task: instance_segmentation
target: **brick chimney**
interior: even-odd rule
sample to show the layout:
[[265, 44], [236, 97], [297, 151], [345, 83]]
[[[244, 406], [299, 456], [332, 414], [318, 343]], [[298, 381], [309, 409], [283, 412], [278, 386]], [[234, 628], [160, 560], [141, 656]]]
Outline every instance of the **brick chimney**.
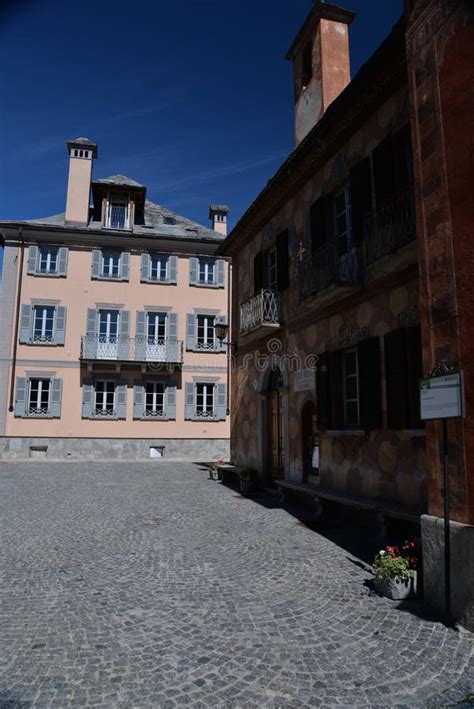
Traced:
[[224, 205], [211, 205], [209, 209], [209, 218], [211, 221], [211, 228], [215, 231], [226, 236], [227, 234], [227, 217], [229, 212], [229, 208]]
[[287, 53], [286, 58], [293, 62], [295, 106], [295, 144], [298, 145], [318, 122], [331, 102], [340, 94], [350, 81], [349, 32], [349, 26], [355, 15], [350, 11], [331, 4], [316, 0], [307, 18]]
[[65, 219], [66, 223], [87, 224], [89, 220], [90, 198], [93, 159], [97, 158], [97, 145], [86, 138], [78, 138], [67, 142], [69, 157], [69, 169]]

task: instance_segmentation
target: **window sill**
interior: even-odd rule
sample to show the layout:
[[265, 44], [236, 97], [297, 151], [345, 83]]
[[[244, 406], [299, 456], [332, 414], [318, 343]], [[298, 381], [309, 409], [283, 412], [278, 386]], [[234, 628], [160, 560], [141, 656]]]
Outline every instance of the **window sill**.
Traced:
[[140, 280], [141, 283], [156, 285], [177, 285], [177, 281], [163, 280], [143, 279]]
[[66, 278], [66, 274], [52, 273], [47, 273], [35, 272], [33, 273], [27, 274], [35, 277], [50, 278]]
[[116, 276], [93, 276], [92, 275], [91, 280], [103, 281], [114, 282], [128, 282], [130, 278], [124, 278]]
[[217, 289], [224, 289], [224, 285], [214, 284], [208, 283], [202, 284], [204, 283], [190, 283], [189, 285], [192, 287], [202, 288]]
[[210, 349], [208, 348], [204, 349], [194, 348], [190, 348], [186, 347], [186, 352], [192, 352], [200, 354], [226, 354], [226, 349]]
[[327, 436], [334, 437], [363, 437], [366, 435], [366, 431], [359, 429], [341, 429], [339, 430], [326, 430], [325, 432]]
[[51, 342], [38, 342], [31, 341], [27, 342], [21, 342], [18, 344], [34, 347], [64, 347], [64, 343], [60, 344], [61, 343]]
[[25, 414], [21, 416], [15, 415], [15, 418], [23, 418], [33, 420], [31, 419], [40, 420], [50, 420], [55, 418], [59, 418], [61, 417], [56, 417], [51, 414], [45, 415], [41, 415]]
[[132, 228], [128, 226], [125, 228], [115, 227], [104, 225], [102, 225], [102, 229], [108, 231], [120, 233], [133, 233], [133, 226]]

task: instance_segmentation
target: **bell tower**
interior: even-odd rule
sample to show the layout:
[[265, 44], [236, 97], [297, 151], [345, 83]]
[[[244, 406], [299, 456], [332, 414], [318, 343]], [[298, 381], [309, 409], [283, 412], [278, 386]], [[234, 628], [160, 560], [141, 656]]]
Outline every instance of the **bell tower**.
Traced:
[[350, 81], [349, 34], [349, 26], [355, 15], [352, 11], [318, 0], [314, 0], [312, 8], [308, 16], [287, 53], [286, 58], [293, 63], [295, 109], [295, 143], [297, 147], [300, 143], [320, 119], [331, 102], [337, 97]]

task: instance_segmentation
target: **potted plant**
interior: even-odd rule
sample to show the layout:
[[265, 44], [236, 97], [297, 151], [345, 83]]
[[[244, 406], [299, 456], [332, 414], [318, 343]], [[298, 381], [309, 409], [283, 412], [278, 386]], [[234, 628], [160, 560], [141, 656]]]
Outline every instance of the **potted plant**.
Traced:
[[420, 566], [421, 552], [421, 547], [418, 540], [413, 540], [400, 547], [394, 546], [388, 546], [376, 555], [373, 563], [374, 583], [377, 592], [394, 600], [401, 600], [417, 594], [418, 571]]
[[256, 472], [254, 468], [250, 466], [244, 466], [240, 473], [240, 489], [242, 494], [248, 494], [252, 492], [254, 488], [256, 480]]
[[222, 483], [222, 471], [220, 466], [224, 464], [224, 460], [219, 460], [209, 466], [209, 476], [211, 480], [217, 480]]

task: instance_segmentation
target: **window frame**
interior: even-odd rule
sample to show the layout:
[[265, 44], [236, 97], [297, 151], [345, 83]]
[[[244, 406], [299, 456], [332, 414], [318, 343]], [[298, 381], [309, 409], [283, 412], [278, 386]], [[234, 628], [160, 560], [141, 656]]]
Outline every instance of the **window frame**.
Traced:
[[[93, 394], [94, 400], [92, 410], [92, 418], [111, 420], [117, 416], [117, 381], [114, 379], [105, 377], [107, 378], [96, 378], [93, 385]], [[103, 406], [100, 410], [103, 412], [110, 411], [110, 413], [98, 413], [99, 409], [97, 402], [97, 397], [98, 393], [97, 389], [99, 382], [105, 385], [103, 392], [98, 392], [105, 396], [105, 405], [107, 405], [107, 396], [109, 393], [107, 390], [107, 385], [112, 384], [114, 388], [113, 391], [113, 406], [111, 410], [109, 410]]]
[[[197, 285], [202, 286], [213, 286], [217, 285], [217, 260], [213, 258], [198, 257], [197, 262]], [[204, 267], [204, 280], [201, 279], [201, 275], [202, 267]], [[209, 276], [209, 271], [212, 266], [212, 280]]]
[[[195, 343], [196, 349], [200, 351], [213, 350], [217, 349], [218, 345], [215, 331], [216, 319], [216, 315], [212, 314], [200, 313], [202, 314], [196, 313], [196, 336]], [[204, 331], [204, 342], [199, 342], [199, 332], [202, 327]], [[209, 341], [209, 332], [212, 331], [212, 345]], [[205, 321], [204, 322], [201, 327], [200, 323], [201, 319]], [[208, 322], [212, 319], [212, 325]]]
[[[162, 254], [158, 253], [149, 253], [149, 265], [148, 280], [153, 283], [165, 283], [169, 282], [170, 266], [170, 259], [169, 255]], [[156, 269], [157, 273], [156, 277], [153, 276], [153, 263], [154, 259], [161, 267]], [[165, 273], [164, 278], [159, 274], [162, 270], [163, 261]]]
[[[55, 246], [41, 245], [41, 243], [38, 247], [38, 254], [36, 268], [36, 274], [43, 276], [55, 276], [59, 275], [59, 247]], [[47, 270], [42, 270], [41, 265], [45, 251], [47, 255], [46, 260], [48, 266]], [[50, 269], [51, 256], [54, 252], [55, 258], [54, 262], [55, 264], [54, 270]]]
[[[31, 418], [50, 418], [51, 416], [52, 377], [39, 377], [35, 376], [33, 377], [28, 377], [27, 382], [27, 396], [26, 417]], [[36, 403], [41, 402], [43, 391], [43, 383], [48, 382], [47, 395], [47, 404], [45, 407], [36, 405], [35, 409], [33, 412], [32, 401], [32, 382], [38, 382], [38, 387], [36, 399]]]
[[[197, 420], [208, 419], [216, 418], [216, 382], [194, 382], [194, 415]], [[201, 411], [198, 404], [199, 397], [202, 397]], [[211, 399], [211, 405], [209, 408], [209, 402], [208, 404], [209, 396]], [[202, 393], [198, 390], [202, 387]]]
[[[352, 199], [350, 182], [347, 182], [332, 194], [332, 206], [333, 228], [334, 237], [336, 244], [336, 250], [337, 258], [341, 259], [349, 254], [354, 247], [352, 228]], [[345, 219], [345, 229], [340, 231], [338, 227], [338, 219], [342, 217], [343, 215]], [[337, 200], [344, 195], [344, 206], [343, 210], [338, 211]], [[340, 246], [341, 239], [345, 239], [345, 250], [341, 251]]]
[[[127, 193], [115, 193], [111, 192], [108, 196], [106, 205], [105, 226], [106, 228], [118, 231], [130, 231], [130, 218], [131, 214], [130, 203], [130, 195]], [[112, 212], [114, 208], [124, 207], [124, 215], [123, 226], [118, 226], [112, 223], [113, 216]]]
[[[143, 412], [143, 417], [148, 420], [151, 419], [163, 419], [167, 417], [166, 406], [166, 384], [164, 381], [146, 380], [143, 384], [144, 407]], [[148, 399], [149, 393], [147, 389], [150, 385], [154, 391], [151, 392], [152, 398], [152, 406], [151, 413], [148, 407]], [[158, 397], [161, 397], [161, 408], [157, 407], [157, 403]], [[160, 392], [158, 392], [158, 388], [162, 388]]]
[[[106, 249], [101, 249], [100, 270], [100, 279], [111, 280], [120, 280], [121, 278], [122, 252]], [[109, 273], [105, 273], [106, 257], [110, 263], [110, 259], [117, 257], [117, 274], [115, 275]]]
[[[57, 308], [55, 305], [41, 304], [35, 304], [32, 306], [31, 331], [30, 339], [32, 344], [43, 345], [51, 345], [55, 344], [56, 319], [57, 315]], [[42, 310], [40, 333], [36, 335], [37, 319], [37, 314]], [[52, 320], [51, 329], [51, 335], [46, 335], [46, 326], [48, 319]], [[52, 310], [52, 318], [48, 318], [47, 312]]]
[[[359, 429], [360, 425], [360, 392], [359, 371], [358, 352], [357, 348], [351, 348], [342, 351], [342, 366], [343, 384], [342, 388], [343, 398], [343, 424], [345, 429]], [[353, 422], [349, 422], [348, 409], [348, 404], [353, 404], [356, 403], [357, 413], [357, 421]], [[356, 396], [349, 398], [347, 392], [347, 379], [354, 379], [356, 387]], [[348, 374], [346, 365], [348, 356], [353, 354], [355, 357], [355, 371]]]

